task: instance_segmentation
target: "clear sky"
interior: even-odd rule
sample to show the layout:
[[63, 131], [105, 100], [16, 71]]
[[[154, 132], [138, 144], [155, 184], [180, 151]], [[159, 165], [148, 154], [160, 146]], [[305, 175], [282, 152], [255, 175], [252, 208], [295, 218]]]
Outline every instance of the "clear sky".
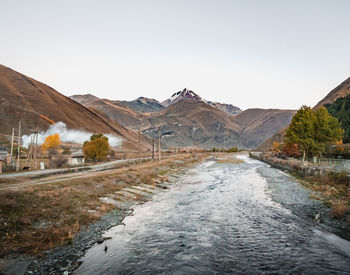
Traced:
[[173, 93], [186, 87], [196, 92], [205, 99], [233, 104], [243, 109], [252, 107], [297, 109], [303, 104], [313, 106], [332, 89], [350, 76], [350, 0], [322, 0], [258, 0], [254, 1], [246, 0], [135, 0], [115, 1], [63, 0], [0, 0], [0, 63], [45, 83], [66, 95], [90, 93], [102, 98], [129, 100], [142, 96], [165, 100]]

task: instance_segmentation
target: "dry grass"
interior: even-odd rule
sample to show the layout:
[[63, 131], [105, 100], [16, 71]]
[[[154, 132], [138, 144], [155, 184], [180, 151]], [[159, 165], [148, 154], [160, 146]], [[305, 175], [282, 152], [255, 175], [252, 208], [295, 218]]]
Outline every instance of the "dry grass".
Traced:
[[339, 203], [334, 203], [331, 210], [332, 217], [338, 219], [343, 219], [345, 215], [346, 212], [350, 209], [349, 205], [345, 205], [344, 202], [337, 202]]
[[220, 159], [216, 162], [221, 163], [226, 163], [235, 164], [239, 164], [243, 162], [243, 160], [235, 158], [228, 158], [224, 159]]
[[[86, 178], [76, 179], [41, 185], [33, 185], [17, 190], [2, 191], [0, 195], [0, 257], [13, 252], [26, 253], [36, 255], [40, 255], [47, 250], [62, 244], [70, 243], [76, 233], [84, 227], [94, 222], [100, 217], [113, 209], [113, 205], [101, 202], [100, 198], [126, 187], [142, 183], [152, 183], [155, 178], [163, 182], [167, 177], [159, 175], [159, 162], [145, 162], [133, 166], [125, 167], [106, 173]], [[197, 157], [189, 155], [180, 155], [170, 159], [166, 159], [161, 162], [162, 174], [171, 171], [188, 166], [192, 163], [200, 160], [203, 156]], [[184, 163], [174, 162], [174, 159], [180, 160]], [[96, 210], [92, 212], [87, 210]]]
[[346, 211], [350, 209], [350, 186], [347, 175], [344, 176], [344, 173], [332, 173], [322, 176], [313, 176], [299, 177], [301, 183], [310, 189], [315, 191], [318, 193], [310, 195], [310, 198], [320, 199], [327, 205], [332, 208], [331, 213], [333, 218], [343, 219]]

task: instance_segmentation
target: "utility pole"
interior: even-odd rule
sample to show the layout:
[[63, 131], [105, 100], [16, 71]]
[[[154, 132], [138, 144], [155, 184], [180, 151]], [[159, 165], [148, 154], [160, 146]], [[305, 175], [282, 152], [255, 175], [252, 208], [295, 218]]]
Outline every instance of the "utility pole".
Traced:
[[141, 162], [141, 140], [140, 133], [140, 129], [138, 129], [138, 144], [139, 158], [139, 162]]
[[11, 159], [11, 166], [15, 165], [14, 164], [13, 159], [13, 150], [14, 136], [14, 127], [12, 130], [11, 146], [11, 153], [10, 151]]
[[38, 169], [37, 164], [38, 164], [37, 161], [37, 151], [38, 147], [37, 149], [38, 145], [38, 130], [35, 131], [34, 143], [35, 145], [34, 150], [35, 148], [34, 155], [34, 164], [35, 168], [33, 169]]
[[158, 151], [159, 157], [159, 161], [161, 161], [161, 144], [160, 139], [161, 141], [161, 136], [159, 132], [159, 138], [158, 147], [159, 153]]
[[19, 170], [20, 160], [20, 144], [21, 140], [20, 142], [21, 136], [21, 123], [19, 120], [19, 124], [18, 139], [18, 157], [17, 161], [16, 170], [17, 171]]
[[154, 137], [152, 140], [152, 161], [154, 161], [154, 156], [155, 142]]
[[31, 141], [30, 143], [28, 152], [27, 156], [27, 160], [26, 161], [25, 166], [29, 166], [30, 167], [32, 156], [33, 158], [33, 149], [34, 137], [35, 136], [31, 135]]

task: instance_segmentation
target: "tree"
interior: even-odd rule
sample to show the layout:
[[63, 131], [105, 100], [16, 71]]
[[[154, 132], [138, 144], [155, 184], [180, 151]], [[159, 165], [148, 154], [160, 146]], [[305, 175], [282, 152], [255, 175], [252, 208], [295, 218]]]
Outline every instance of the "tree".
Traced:
[[325, 144], [334, 142], [333, 143], [342, 138], [344, 132], [338, 120], [330, 115], [327, 110], [323, 107], [315, 111], [313, 111], [310, 107], [302, 106], [293, 117], [286, 134], [286, 143], [297, 144], [299, 149], [303, 150], [303, 161], [306, 155], [310, 156], [319, 155], [325, 151]]
[[108, 138], [102, 134], [95, 134], [90, 137], [90, 141], [86, 141], [83, 146], [83, 152], [86, 159], [88, 160], [90, 159], [94, 161], [100, 161], [105, 160], [110, 150], [108, 140]]
[[59, 134], [53, 134], [55, 135], [50, 135], [46, 137], [45, 141], [41, 146], [43, 153], [46, 153], [48, 150], [50, 154], [54, 153], [55, 150], [60, 146], [61, 142]]
[[301, 154], [298, 149], [298, 145], [294, 143], [287, 143], [282, 146], [282, 152], [285, 156], [290, 157], [300, 157], [301, 155]]
[[293, 143], [297, 144], [299, 148], [303, 151], [303, 160], [305, 159], [305, 155], [311, 155], [314, 147], [314, 142], [313, 138], [314, 132], [315, 116], [313, 112], [310, 107], [303, 105], [297, 112], [293, 117], [291, 122], [287, 130], [286, 135], [286, 143]]
[[279, 152], [280, 150], [280, 146], [279, 142], [275, 141], [273, 143], [272, 150], [275, 152]]
[[340, 154], [344, 153], [344, 148], [343, 141], [341, 138], [340, 140], [335, 142], [336, 146], [337, 153]]
[[314, 137], [315, 141], [315, 153], [320, 154], [325, 151], [325, 145], [328, 143], [334, 143], [342, 138], [344, 134], [344, 130], [342, 129], [338, 119], [330, 115], [325, 107], [320, 107], [322, 108], [317, 109], [315, 113]]

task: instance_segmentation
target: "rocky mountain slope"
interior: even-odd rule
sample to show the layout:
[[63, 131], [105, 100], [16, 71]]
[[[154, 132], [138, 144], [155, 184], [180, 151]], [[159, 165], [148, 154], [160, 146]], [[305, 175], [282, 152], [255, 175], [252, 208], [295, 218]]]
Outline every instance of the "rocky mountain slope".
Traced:
[[41, 116], [44, 116], [55, 122], [62, 121], [71, 129], [84, 130], [95, 133], [97, 132], [110, 133], [122, 138], [125, 146], [134, 147], [137, 142], [137, 133], [127, 129], [121, 125], [116, 121], [110, 119], [106, 116], [92, 110], [61, 94], [52, 88], [36, 80], [15, 71], [0, 64], [0, 133], [5, 134], [10, 134], [13, 128], [17, 128], [19, 119], [21, 122], [23, 134], [28, 134], [35, 129], [42, 131], [46, 130], [50, 126], [50, 122]]
[[121, 101], [119, 102], [138, 112], [142, 113], [153, 112], [161, 110], [165, 108], [165, 106], [158, 101], [154, 99], [144, 97], [140, 97], [136, 99], [131, 101]]
[[239, 113], [243, 111], [239, 108], [231, 104], [227, 104], [216, 102], [207, 101], [207, 104], [229, 114], [230, 114], [234, 115]]
[[140, 112], [140, 113], [136, 111], [120, 101], [115, 101], [106, 99], [102, 99], [92, 96], [88, 94], [86, 95], [75, 95], [70, 97], [88, 108], [97, 110], [103, 113], [111, 119], [121, 124], [125, 127], [136, 130], [141, 126], [146, 119], [147, 116]]
[[[312, 109], [316, 109], [325, 105], [326, 104], [334, 103], [338, 98], [342, 98], [345, 97], [350, 94], [350, 77], [343, 82], [326, 95], [326, 97], [324, 98], [316, 104]], [[276, 141], [280, 143], [283, 142], [284, 136], [287, 129], [287, 127], [285, 127], [276, 133], [276, 134], [269, 138], [264, 142], [259, 145], [256, 149], [258, 151], [263, 151], [270, 150], [272, 147], [274, 141]]]

